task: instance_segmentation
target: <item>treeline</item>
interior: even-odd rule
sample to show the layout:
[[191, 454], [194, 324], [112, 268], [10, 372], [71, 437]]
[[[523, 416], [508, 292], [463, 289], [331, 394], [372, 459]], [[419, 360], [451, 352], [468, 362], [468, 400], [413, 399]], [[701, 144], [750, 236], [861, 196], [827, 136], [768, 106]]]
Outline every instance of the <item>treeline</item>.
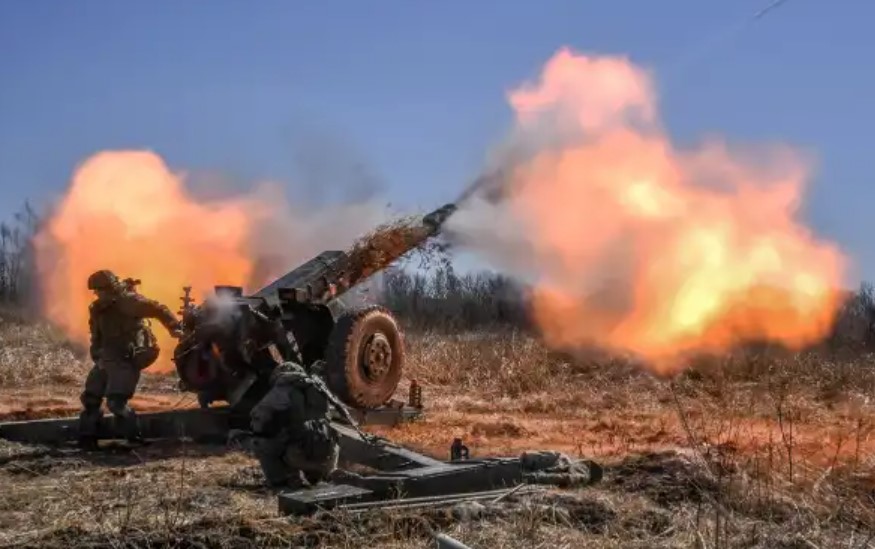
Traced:
[[510, 327], [525, 329], [530, 327], [525, 288], [508, 277], [486, 272], [456, 274], [451, 265], [445, 263], [438, 267], [425, 271], [412, 271], [401, 269], [390, 269], [384, 272], [371, 287], [379, 302], [394, 312], [408, 328], [453, 331]]
[[875, 286], [865, 281], [857, 291], [848, 293], [833, 326], [831, 335], [824, 344], [834, 349], [875, 350]]
[[33, 238], [36, 233], [38, 225], [38, 217], [30, 205], [26, 202], [19, 212], [14, 213], [12, 220], [0, 223], [0, 303], [6, 307], [23, 305], [32, 295], [35, 268], [33, 248]]

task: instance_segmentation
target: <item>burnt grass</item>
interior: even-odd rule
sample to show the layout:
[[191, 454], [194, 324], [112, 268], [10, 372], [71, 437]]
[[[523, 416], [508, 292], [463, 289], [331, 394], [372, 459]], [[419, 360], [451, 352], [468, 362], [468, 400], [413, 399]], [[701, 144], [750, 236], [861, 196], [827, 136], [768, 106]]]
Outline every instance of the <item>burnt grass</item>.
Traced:
[[[864, 354], [747, 353], [703, 361], [673, 381], [659, 381], [633, 365], [599, 357], [569, 357], [546, 350], [536, 339], [517, 332], [486, 331], [475, 334], [408, 333], [408, 375], [425, 386], [429, 419], [396, 433], [399, 440], [442, 458], [449, 431], [461, 432], [479, 454], [511, 454], [524, 444], [533, 449], [553, 448], [596, 459], [606, 467], [600, 484], [577, 490], [544, 489], [497, 502], [428, 509], [333, 513], [291, 519], [277, 516], [275, 493], [263, 487], [261, 474], [252, 458], [222, 447], [162, 441], [135, 450], [120, 445], [88, 454], [71, 447], [51, 448], [0, 442], [0, 547], [435, 547], [430, 534], [441, 531], [475, 548], [534, 547], [747, 547], [778, 548], [875, 547], [875, 426], [872, 403], [875, 360]], [[0, 323], [0, 404], [7, 393], [40, 386], [74, 396], [87, 367], [77, 352], [47, 327], [20, 322]], [[147, 382], [146, 390], [161, 390], [170, 384], [159, 379]], [[26, 367], [36, 359], [44, 368]]]

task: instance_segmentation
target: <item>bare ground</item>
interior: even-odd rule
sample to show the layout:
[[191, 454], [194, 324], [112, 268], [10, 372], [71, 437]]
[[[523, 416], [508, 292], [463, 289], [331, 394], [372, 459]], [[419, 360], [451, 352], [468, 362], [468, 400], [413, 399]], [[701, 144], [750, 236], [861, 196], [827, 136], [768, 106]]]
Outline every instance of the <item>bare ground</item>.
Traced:
[[[377, 547], [432, 547], [428, 532], [443, 531], [475, 547], [875, 547], [875, 363], [871, 357], [854, 352], [843, 358], [763, 352], [703, 361], [678, 379], [663, 382], [622, 361], [573, 359], [547, 351], [533, 338], [511, 333], [469, 335], [409, 334], [408, 374], [425, 387], [426, 419], [380, 433], [437, 457], [446, 457], [452, 437], [462, 437], [474, 455], [515, 455], [526, 449], [559, 449], [575, 455], [597, 458], [608, 466], [602, 485], [576, 491], [549, 490], [491, 505], [412, 512], [373, 512], [358, 515], [326, 514], [306, 519], [279, 519], [274, 495], [261, 487], [259, 472], [252, 458], [217, 447], [159, 443], [133, 451], [120, 448], [94, 454], [0, 443], [0, 545], [21, 547], [94, 546], [262, 547], [266, 546]], [[80, 353], [50, 328], [13, 319], [0, 323], [0, 419], [74, 415], [77, 411], [79, 386], [88, 368]], [[193, 398], [176, 393], [172, 376], [147, 375], [134, 405], [139, 411], [190, 406]]]

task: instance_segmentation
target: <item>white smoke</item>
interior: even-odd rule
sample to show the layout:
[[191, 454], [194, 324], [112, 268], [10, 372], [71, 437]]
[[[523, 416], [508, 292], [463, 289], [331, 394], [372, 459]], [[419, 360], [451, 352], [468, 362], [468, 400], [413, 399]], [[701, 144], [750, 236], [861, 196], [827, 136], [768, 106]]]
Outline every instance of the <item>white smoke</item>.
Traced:
[[326, 204], [318, 207], [309, 207], [305, 204], [295, 205], [289, 200], [281, 187], [275, 184], [265, 184], [257, 191], [261, 202], [272, 204], [273, 210], [270, 215], [261, 219], [251, 237], [250, 247], [256, 260], [255, 271], [250, 282], [257, 286], [263, 286], [326, 250], [346, 250], [359, 238], [377, 226], [391, 219], [391, 213], [382, 203], [374, 199], [345, 203]]

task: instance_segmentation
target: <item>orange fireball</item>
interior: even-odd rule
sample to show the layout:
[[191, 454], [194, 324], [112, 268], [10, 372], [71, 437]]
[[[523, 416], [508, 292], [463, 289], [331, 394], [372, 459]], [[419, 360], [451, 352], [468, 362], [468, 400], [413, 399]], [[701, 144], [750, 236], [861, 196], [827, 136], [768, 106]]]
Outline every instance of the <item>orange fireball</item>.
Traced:
[[[846, 260], [834, 244], [817, 239], [799, 218], [798, 208], [809, 169], [803, 159], [785, 147], [760, 147], [737, 150], [713, 139], [687, 151], [674, 146], [660, 125], [656, 98], [649, 74], [622, 57], [587, 57], [562, 48], [545, 66], [539, 80], [509, 94], [518, 121], [512, 138], [536, 153], [526, 158], [511, 158], [505, 201], [497, 206], [474, 204], [461, 213], [456, 229], [470, 246], [516, 274], [534, 282], [533, 315], [548, 342], [564, 348], [593, 344], [638, 355], [663, 374], [681, 369], [687, 352], [724, 351], [744, 341], [769, 340], [797, 348], [826, 336], [837, 308]], [[495, 235], [495, 219], [508, 220], [502, 236]]]
[[[85, 284], [90, 273], [107, 267], [122, 276], [142, 279], [141, 293], [178, 310], [183, 286], [192, 286], [194, 296], [202, 296], [218, 283], [244, 284], [252, 276], [253, 264], [245, 249], [254, 222], [268, 210], [268, 205], [252, 199], [242, 198], [201, 204], [187, 194], [181, 177], [170, 172], [161, 158], [150, 152], [119, 151], [97, 153], [78, 168], [66, 195], [35, 240], [44, 311], [47, 317], [66, 331], [73, 340], [86, 346], [88, 342], [88, 306], [94, 297]], [[165, 370], [171, 368], [170, 356], [175, 343], [159, 325], [154, 329], [163, 351], [154, 369]]]

